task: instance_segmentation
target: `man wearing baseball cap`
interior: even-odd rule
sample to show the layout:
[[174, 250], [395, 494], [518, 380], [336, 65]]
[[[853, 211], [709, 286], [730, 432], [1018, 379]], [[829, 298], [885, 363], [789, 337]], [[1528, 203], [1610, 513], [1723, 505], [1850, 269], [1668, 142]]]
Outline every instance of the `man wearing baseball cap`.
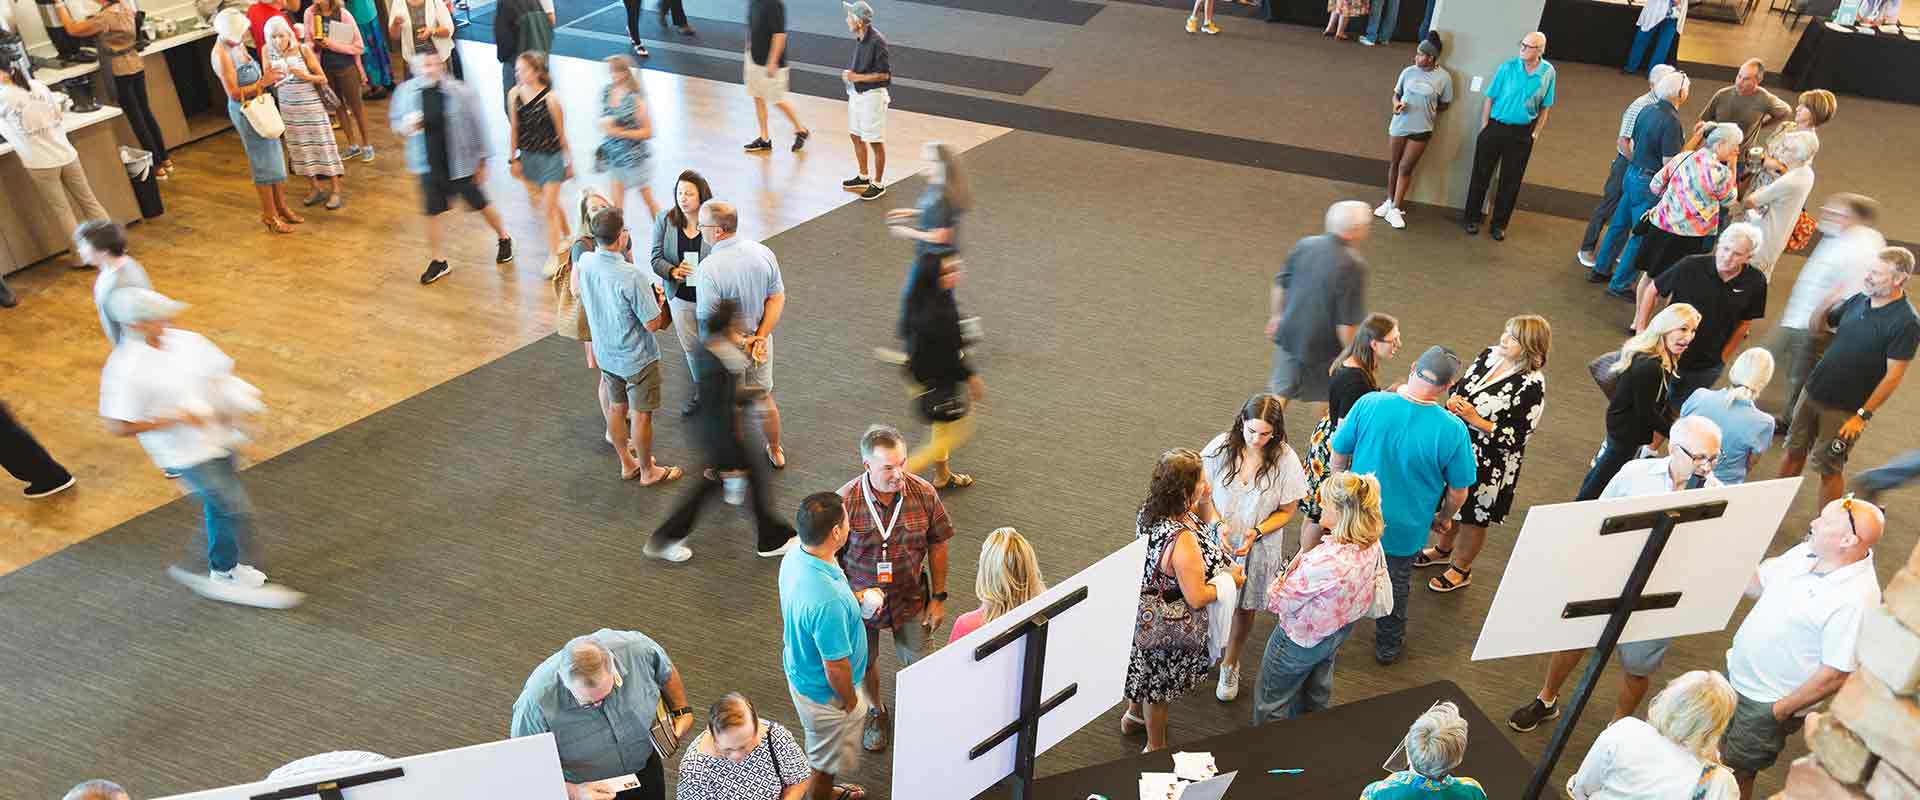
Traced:
[[1394, 608], [1391, 614], [1376, 620], [1375, 661], [1390, 665], [1401, 658], [1406, 626], [1410, 576], [1414, 557], [1428, 541], [1428, 532], [1448, 526], [1478, 474], [1471, 443], [1464, 423], [1442, 404], [1461, 369], [1460, 358], [1445, 347], [1433, 346], [1417, 359], [1405, 383], [1392, 391], [1368, 393], [1353, 406], [1330, 442], [1332, 470], [1374, 474], [1379, 479], [1385, 528], [1381, 539], [1393, 588]]
[[[857, 41], [850, 66], [841, 73], [848, 95], [849, 131], [859, 169], [859, 175], [842, 182], [845, 189], [860, 193], [860, 199], [870, 201], [885, 195], [884, 174], [886, 159], [884, 143], [885, 117], [890, 101], [888, 90], [891, 79], [888, 44], [882, 35], [872, 27], [873, 9], [865, 0], [843, 4], [847, 15], [847, 26]], [[873, 166], [869, 180], [868, 147], [872, 150]]]
[[233, 361], [204, 336], [172, 327], [170, 321], [188, 306], [144, 288], [123, 288], [108, 296], [108, 313], [122, 324], [124, 334], [106, 363], [101, 380], [100, 413], [110, 434], [136, 437], [159, 467], [176, 474], [203, 506], [210, 572], [202, 576], [170, 567], [173, 577], [203, 596], [226, 602], [269, 608], [288, 608], [301, 602], [302, 594], [268, 581], [264, 572], [240, 561], [244, 542], [251, 534], [253, 515], [232, 448], [246, 437], [234, 428], [240, 417], [261, 411], [257, 390], [232, 375]]

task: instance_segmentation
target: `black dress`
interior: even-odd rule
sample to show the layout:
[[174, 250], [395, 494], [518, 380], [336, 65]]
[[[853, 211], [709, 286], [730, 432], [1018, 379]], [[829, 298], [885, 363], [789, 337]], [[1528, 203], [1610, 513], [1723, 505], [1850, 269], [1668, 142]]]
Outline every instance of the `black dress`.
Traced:
[[1487, 348], [1468, 368], [1451, 392], [1472, 404], [1478, 414], [1494, 424], [1494, 432], [1485, 434], [1469, 425], [1469, 431], [1475, 454], [1477, 478], [1455, 519], [1483, 527], [1501, 523], [1512, 507], [1526, 444], [1542, 417], [1544, 410], [1545, 375], [1537, 370], [1517, 370], [1495, 382], [1482, 384], [1494, 370], [1498, 359], [1492, 348]]

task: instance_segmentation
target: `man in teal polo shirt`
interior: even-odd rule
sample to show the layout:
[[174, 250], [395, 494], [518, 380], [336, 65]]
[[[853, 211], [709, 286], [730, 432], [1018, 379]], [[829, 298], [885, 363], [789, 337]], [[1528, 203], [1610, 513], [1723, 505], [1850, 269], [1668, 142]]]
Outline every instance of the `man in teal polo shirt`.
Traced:
[[1500, 174], [1490, 222], [1490, 236], [1497, 241], [1504, 240], [1535, 140], [1544, 128], [1555, 98], [1556, 71], [1543, 57], [1547, 37], [1536, 30], [1522, 38], [1519, 56], [1500, 65], [1487, 89], [1483, 110], [1482, 130], [1478, 136], [1465, 209], [1465, 229], [1468, 235], [1478, 235], [1486, 193], [1496, 166]]
[[[693, 718], [680, 676], [659, 644], [637, 632], [604, 629], [576, 638], [534, 668], [513, 708], [509, 736], [520, 737], [553, 732], [569, 800], [665, 800], [664, 764], [653, 747], [650, 730], [663, 695], [670, 709], [676, 736], [683, 737], [691, 730]], [[639, 786], [618, 791], [601, 782], [631, 776], [638, 779]]]
[[[828, 800], [836, 793], [835, 776], [856, 767], [868, 702], [855, 689], [863, 679], [868, 665], [867, 632], [861, 609], [835, 556], [849, 539], [850, 531], [843, 500], [836, 492], [820, 492], [805, 497], [796, 515], [795, 526], [801, 547], [789, 550], [783, 558], [778, 580], [783, 624], [783, 664], [793, 701], [804, 730], [808, 762], [813, 770], [804, 798]], [[865, 789], [848, 787], [847, 796], [865, 797]]]

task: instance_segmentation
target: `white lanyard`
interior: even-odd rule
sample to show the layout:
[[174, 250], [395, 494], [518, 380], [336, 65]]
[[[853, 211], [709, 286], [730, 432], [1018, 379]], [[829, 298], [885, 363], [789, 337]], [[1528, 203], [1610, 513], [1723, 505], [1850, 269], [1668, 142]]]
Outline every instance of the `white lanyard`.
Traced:
[[[904, 497], [896, 495], [895, 502], [891, 517], [885, 525], [879, 527], [880, 536], [884, 547], [888, 541], [897, 521], [904, 503]], [[871, 485], [870, 477], [863, 476], [863, 499], [876, 526], [880, 525], [880, 515], [873, 501], [872, 495], [874, 491]]]

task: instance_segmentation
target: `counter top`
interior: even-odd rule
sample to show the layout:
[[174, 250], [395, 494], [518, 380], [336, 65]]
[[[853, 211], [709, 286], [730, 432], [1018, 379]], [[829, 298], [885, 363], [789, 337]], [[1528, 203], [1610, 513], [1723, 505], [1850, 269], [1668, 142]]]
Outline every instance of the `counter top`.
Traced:
[[[104, 106], [92, 112], [80, 113], [69, 111], [63, 117], [63, 129], [70, 136], [77, 131], [95, 124], [113, 119], [122, 115], [121, 109], [113, 106]], [[0, 141], [0, 157], [11, 155], [15, 152], [14, 145]]]
[[[140, 52], [143, 57], [215, 36], [214, 30], [209, 26], [196, 29], [183, 31], [171, 36], [153, 41]], [[39, 69], [34, 72], [33, 78], [50, 85], [73, 78], [91, 74], [99, 70], [98, 62], [50, 69]], [[198, 24], [198, 20], [187, 20], [180, 23], [184, 25], [189, 23]]]

